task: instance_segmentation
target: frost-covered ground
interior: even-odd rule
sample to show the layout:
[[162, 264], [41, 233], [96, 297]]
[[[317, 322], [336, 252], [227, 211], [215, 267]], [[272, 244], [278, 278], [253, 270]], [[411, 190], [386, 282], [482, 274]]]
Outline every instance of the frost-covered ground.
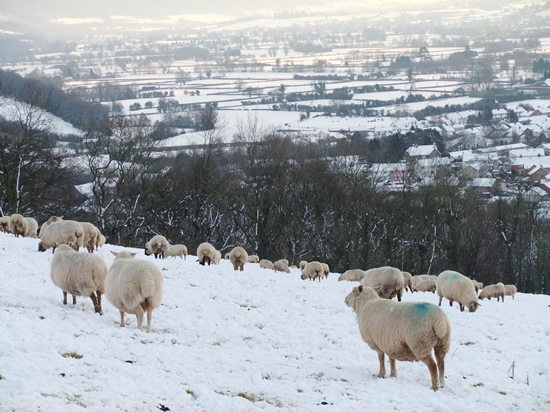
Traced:
[[[119, 313], [107, 300], [103, 301], [104, 316], [95, 315], [90, 299], [80, 297], [76, 306], [62, 304], [62, 293], [48, 278], [52, 252], [38, 253], [36, 239], [17, 238], [0, 232], [0, 411], [60, 411], [101, 410], [156, 411], [163, 405], [173, 411], [246, 411], [269, 410], [309, 411], [318, 410], [341, 411], [363, 410], [384, 411], [541, 411], [550, 409], [550, 324], [548, 316], [550, 296], [521, 294], [503, 303], [484, 301], [476, 313], [461, 312], [445, 303], [443, 309], [449, 316], [453, 328], [452, 345], [446, 359], [446, 387], [435, 393], [429, 389], [430, 381], [427, 367], [420, 363], [398, 362], [398, 378], [379, 379], [373, 376], [378, 370], [377, 356], [360, 338], [354, 314], [342, 301], [353, 285], [348, 282], [337, 282], [337, 273], [322, 282], [302, 281], [296, 268], [290, 274], [276, 273], [248, 263], [243, 272], [234, 272], [226, 260], [218, 266], [201, 267], [194, 256], [159, 261], [145, 256], [139, 249], [137, 258], [150, 260], [160, 267], [165, 278], [163, 304], [153, 314], [153, 331], [149, 333], [137, 329], [134, 315], [126, 316], [130, 323], [124, 328], [119, 327]], [[436, 296], [430, 293], [406, 293], [403, 300], [436, 302]], [[99, 253], [110, 265], [114, 258], [109, 251], [122, 249], [107, 243]]]

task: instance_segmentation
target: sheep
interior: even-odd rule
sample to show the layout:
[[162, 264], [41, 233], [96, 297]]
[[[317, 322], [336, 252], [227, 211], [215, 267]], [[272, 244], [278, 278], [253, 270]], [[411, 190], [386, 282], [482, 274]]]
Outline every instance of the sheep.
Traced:
[[504, 285], [505, 291], [505, 295], [508, 296], [512, 296], [512, 299], [516, 299], [514, 297], [517, 292], [517, 289], [515, 285], [511, 285], [511, 284], [509, 285]]
[[288, 273], [292, 273], [291, 272], [287, 264], [282, 260], [279, 260], [273, 263], [273, 267], [274, 271], [279, 271]]
[[454, 301], [458, 301], [461, 313], [466, 306], [470, 312], [475, 312], [479, 305], [478, 299], [473, 284], [470, 279], [458, 272], [447, 270], [438, 275], [436, 282], [436, 288], [439, 298], [439, 307], [441, 304], [443, 297], [449, 300], [450, 306], [452, 306]]
[[307, 264], [302, 272], [301, 277], [302, 281], [308, 278], [313, 281], [318, 278], [320, 283], [322, 277], [324, 273], [324, 271], [323, 267], [321, 263], [317, 261], [312, 261]]
[[211, 263], [214, 259], [216, 254], [216, 250], [211, 244], [207, 242], [202, 242], [197, 249], [197, 255], [199, 263], [200, 264], [204, 266], [206, 262], [210, 266]]
[[75, 251], [69, 246], [65, 244], [61, 244], [57, 248], [53, 256], [51, 263], [51, 279], [56, 286], [63, 290], [63, 304], [67, 305], [67, 293], [73, 294], [73, 305], [76, 304], [76, 296], [87, 296], [91, 298], [94, 306], [95, 313], [103, 314], [101, 304], [101, 296], [105, 289], [104, 284], [108, 272], [108, 268], [103, 258], [97, 255], [90, 255], [86, 253], [79, 253]]
[[188, 251], [186, 246], [182, 244], [176, 244], [178, 245], [173, 245], [168, 248], [165, 254], [166, 258], [170, 256], [174, 258], [178, 257], [183, 258], [185, 261], [188, 254]]
[[51, 216], [47, 221], [43, 223], [38, 232], [39, 238], [42, 238], [43, 234], [44, 234], [47, 227], [52, 224], [55, 223], [61, 222], [63, 219], [62, 217], [56, 216]]
[[416, 284], [415, 291], [426, 292], [430, 292], [435, 293], [436, 289], [436, 281], [433, 279], [426, 279], [422, 280]]
[[274, 269], [274, 264], [270, 261], [266, 259], [262, 259], [260, 262], [260, 268], [273, 269]]
[[141, 329], [143, 320], [144, 313], [147, 312], [147, 331], [151, 332], [152, 311], [160, 306], [163, 293], [163, 284], [164, 280], [160, 269], [153, 263], [149, 261], [133, 259], [136, 253], [126, 251], [117, 252], [111, 252], [116, 257], [108, 272], [105, 282], [105, 294], [107, 298], [115, 307], [119, 309], [121, 317], [121, 327], [125, 327], [124, 316], [125, 312], [136, 315], [138, 328]]
[[105, 244], [106, 240], [106, 239], [104, 235], [100, 233], [99, 238], [96, 244], [96, 251], [100, 249], [98, 248], [102, 246]]
[[230, 253], [228, 251], [224, 256], [225, 261], [226, 260], [229, 260]]
[[234, 270], [238, 270], [243, 271], [245, 263], [247, 263], [248, 259], [248, 255], [245, 249], [239, 246], [233, 248], [230, 252], [230, 260], [233, 265], [234, 269]]
[[43, 234], [41, 231], [42, 237], [37, 249], [42, 252], [52, 247], [53, 249], [52, 253], [54, 253], [56, 248], [57, 247], [62, 244], [66, 244], [72, 247], [77, 252], [83, 244], [84, 230], [80, 223], [72, 220], [63, 220], [56, 223], [48, 224]]
[[38, 225], [37, 221], [33, 218], [25, 218], [28, 224], [28, 230], [26, 236], [34, 238], [38, 237]]
[[249, 255], [248, 258], [248, 263], [259, 263], [260, 260], [258, 256], [256, 255]]
[[283, 262], [288, 266], [289, 265], [289, 261], [286, 259], [281, 259], [282, 263]]
[[375, 268], [365, 271], [365, 276], [361, 281], [361, 285], [376, 288], [381, 287], [377, 290], [381, 298], [391, 299], [397, 295], [398, 301], [401, 301], [404, 289], [404, 277], [402, 273], [399, 269], [389, 266], [385, 266], [383, 267]]
[[221, 260], [221, 252], [217, 250], [216, 251], [214, 256], [214, 260], [213, 258], [212, 263], [218, 265]]
[[0, 231], [7, 233], [11, 233], [10, 224], [10, 217], [8, 216], [2, 216], [0, 219]]
[[348, 270], [339, 276], [338, 281], [356, 281], [360, 282], [365, 276], [365, 271], [364, 271], [360, 269], [350, 269], [352, 270]]
[[323, 267], [323, 273], [326, 279], [327, 277], [328, 279], [328, 276], [330, 272], [330, 270], [329, 265], [325, 263], [321, 263], [321, 264]]
[[10, 228], [11, 232], [16, 236], [14, 237], [19, 237], [20, 235], [24, 237], [27, 235], [28, 229], [28, 223], [27, 221], [22, 215], [18, 214], [14, 214], [10, 216]]
[[[356, 314], [361, 336], [371, 349], [377, 352], [379, 360], [379, 370], [378, 377], [383, 379], [386, 375], [385, 362], [385, 354], [390, 358], [391, 377], [397, 377], [395, 361], [421, 361], [426, 364], [430, 372], [432, 384], [431, 389], [435, 391], [439, 388], [444, 386], [444, 359], [450, 348], [451, 332], [451, 324], [445, 312], [433, 304], [420, 302], [406, 302], [400, 303], [380, 298], [373, 288], [360, 286], [354, 288], [345, 298], [346, 305], [352, 308]], [[432, 356], [432, 347], [434, 351], [436, 363]]]
[[413, 293], [413, 278], [411, 274], [411, 273], [403, 271], [402, 272], [404, 278], [404, 282], [405, 290], [407, 290], [412, 293]]
[[83, 243], [89, 253], [93, 253], [97, 243], [98, 243], [100, 234], [101, 234], [99, 230], [96, 226], [91, 223], [87, 222], [80, 222], [84, 230], [84, 236]]
[[489, 301], [493, 297], [497, 298], [497, 303], [501, 298], [504, 303], [505, 288], [503, 283], [499, 283], [491, 285], [488, 285], [483, 288], [479, 294], [478, 298], [482, 300], [488, 297]]
[[165, 259], [165, 253], [169, 247], [169, 242], [164, 236], [160, 235], [156, 235], [145, 243], [145, 255], [149, 256], [154, 254], [156, 260], [158, 258]]
[[299, 269], [303, 271], [308, 262], [304, 260], [303, 260], [301, 261], [300, 262], [298, 267], [301, 268]]

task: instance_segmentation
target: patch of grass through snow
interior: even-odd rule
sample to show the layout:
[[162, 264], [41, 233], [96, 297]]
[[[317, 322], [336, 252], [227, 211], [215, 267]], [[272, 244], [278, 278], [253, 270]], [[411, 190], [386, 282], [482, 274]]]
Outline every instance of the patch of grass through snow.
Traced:
[[75, 359], [79, 359], [83, 358], [84, 355], [81, 355], [75, 352], [63, 352], [65, 353], [60, 353], [61, 356], [65, 358], [70, 357]]

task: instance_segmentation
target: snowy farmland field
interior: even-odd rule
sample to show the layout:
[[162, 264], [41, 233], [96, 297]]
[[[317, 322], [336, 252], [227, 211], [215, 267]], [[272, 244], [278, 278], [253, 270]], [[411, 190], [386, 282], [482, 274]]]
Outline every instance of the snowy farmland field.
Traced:
[[[361, 340], [353, 311], [343, 303], [353, 284], [349, 282], [337, 282], [338, 275], [333, 273], [321, 282], [302, 281], [296, 268], [289, 274], [260, 269], [257, 264], [246, 264], [244, 272], [234, 272], [228, 261], [222, 261], [219, 266], [201, 267], [194, 257], [157, 260], [136, 249], [139, 259], [150, 260], [160, 267], [165, 278], [163, 303], [153, 314], [153, 332], [137, 330], [135, 316], [127, 315], [128, 325], [121, 329], [119, 313], [107, 300], [103, 300], [103, 316], [95, 315], [90, 298], [79, 297], [77, 306], [62, 304], [62, 291], [53, 285], [49, 275], [51, 252], [38, 253], [38, 239], [18, 238], [0, 232], [0, 319], [2, 326], [0, 337], [0, 411], [65, 411], [96, 410], [155, 411], [164, 406], [173, 411], [333, 410], [416, 411], [541, 411], [550, 409], [550, 323], [548, 319], [550, 296], [520, 293], [502, 303], [484, 300], [476, 313], [461, 312], [445, 301], [442, 307], [452, 321], [452, 346], [446, 358], [446, 387], [436, 392], [431, 391], [428, 368], [422, 363], [397, 362], [399, 377], [383, 379], [373, 377], [378, 371], [377, 355]], [[403, 301], [425, 301], [437, 303], [437, 296], [430, 293], [406, 293]], [[98, 252], [110, 265], [115, 257], [109, 251], [120, 251], [121, 247], [107, 244]]]

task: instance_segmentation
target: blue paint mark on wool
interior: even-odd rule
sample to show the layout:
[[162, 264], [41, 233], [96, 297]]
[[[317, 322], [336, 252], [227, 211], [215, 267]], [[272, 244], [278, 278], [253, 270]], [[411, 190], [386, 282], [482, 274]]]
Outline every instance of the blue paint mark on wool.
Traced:
[[459, 278], [461, 276], [457, 273], [455, 273], [450, 277], [453, 279]]
[[433, 307], [433, 306], [427, 303], [417, 303], [413, 305], [413, 310], [414, 314], [423, 317], [427, 315], [432, 311]]

